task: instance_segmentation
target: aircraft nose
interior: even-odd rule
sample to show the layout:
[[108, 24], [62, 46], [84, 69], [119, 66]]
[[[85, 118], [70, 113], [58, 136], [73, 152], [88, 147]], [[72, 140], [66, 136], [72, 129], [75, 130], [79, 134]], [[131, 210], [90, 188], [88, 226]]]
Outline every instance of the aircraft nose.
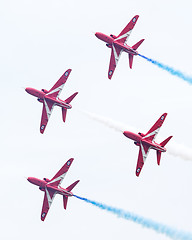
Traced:
[[27, 179], [30, 183], [31, 181], [31, 177], [28, 177]]

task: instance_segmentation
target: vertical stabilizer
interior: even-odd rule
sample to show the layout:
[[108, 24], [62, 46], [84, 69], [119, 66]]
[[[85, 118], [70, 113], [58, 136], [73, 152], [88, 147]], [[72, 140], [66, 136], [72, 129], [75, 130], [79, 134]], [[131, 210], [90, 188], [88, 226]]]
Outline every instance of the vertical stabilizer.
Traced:
[[68, 196], [64, 196], [63, 194], [63, 200], [64, 208], [66, 211], [67, 206]]
[[173, 136], [171, 136], [169, 137], [162, 142], [161, 141], [160, 146], [164, 147], [169, 141]]
[[[160, 144], [161, 147], [164, 147], [169, 141], [172, 137], [171, 135], [170, 137], [169, 137], [162, 142]], [[160, 165], [161, 155], [161, 151], [157, 151], [157, 164]]]
[[78, 180], [76, 181], [66, 188], [66, 190], [70, 192], [77, 184], [80, 180]]
[[133, 59], [133, 55], [131, 54], [129, 54], [129, 65], [132, 70]]
[[[78, 180], [76, 181], [66, 188], [66, 189], [69, 193], [77, 184], [80, 180]], [[68, 199], [68, 196], [63, 195], [63, 200], [64, 208], [66, 211]]]
[[63, 121], [64, 123], [66, 119], [67, 109], [66, 108], [62, 108], [62, 115]]
[[132, 49], [137, 50], [137, 48], [141, 45], [144, 40], [143, 38], [142, 40], [141, 40], [134, 45], [133, 44]]
[[70, 97], [65, 100], [65, 101], [68, 105], [74, 98], [78, 93], [79, 92], [75, 92], [75, 93], [70, 96]]
[[[144, 40], [143, 38], [142, 40], [141, 40], [134, 45], [132, 47], [133, 50], [135, 50], [141, 45]], [[133, 59], [133, 55], [131, 54], [129, 54], [129, 65], [132, 70]]]
[[160, 165], [161, 155], [161, 151], [157, 151], [156, 154], [157, 152], [157, 164]]

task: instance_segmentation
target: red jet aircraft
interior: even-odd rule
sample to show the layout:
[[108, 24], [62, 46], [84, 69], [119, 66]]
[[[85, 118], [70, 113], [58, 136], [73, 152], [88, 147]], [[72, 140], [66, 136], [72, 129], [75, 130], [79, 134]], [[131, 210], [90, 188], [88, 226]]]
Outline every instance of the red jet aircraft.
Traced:
[[54, 105], [58, 106], [62, 108], [62, 113], [63, 121], [65, 122], [66, 117], [67, 109], [71, 109], [73, 107], [69, 104], [73, 99], [78, 93], [78, 92], [75, 93], [68, 98], [64, 101], [60, 99], [59, 100], [59, 96], [68, 78], [68, 77], [72, 70], [68, 69], [60, 78], [55, 84], [49, 91], [44, 89], [40, 91], [32, 88], [25, 88], [26, 92], [38, 98], [37, 100], [42, 103], [43, 103], [43, 108], [41, 121], [40, 128], [40, 132], [43, 134], [45, 130], [47, 124], [52, 112]]
[[73, 195], [73, 193], [71, 191], [76, 185], [79, 181], [80, 180], [75, 181], [75, 182], [65, 189], [61, 187], [60, 186], [66, 174], [74, 159], [72, 158], [68, 160], [64, 165], [51, 180], [47, 179], [48, 178], [43, 178], [43, 180], [38, 179], [33, 177], [28, 177], [27, 180], [31, 183], [38, 186], [40, 190], [45, 192], [44, 197], [43, 205], [41, 215], [41, 220], [44, 221], [47, 214], [51, 206], [53, 200], [56, 194], [58, 194], [63, 195], [63, 199], [64, 209], [66, 209], [67, 205], [68, 197], [74, 196]]
[[140, 133], [136, 134], [128, 131], [124, 131], [123, 134], [127, 137], [133, 140], [136, 145], [139, 146], [139, 153], [136, 170], [136, 176], [139, 176], [140, 173], [148, 154], [150, 149], [152, 149], [156, 150], [157, 156], [157, 162], [160, 166], [161, 152], [166, 152], [166, 150], [165, 146], [172, 137], [172, 136], [169, 137], [159, 144], [154, 141], [156, 136], [158, 133], [167, 115], [167, 113], [164, 113], [157, 121], [152, 127], [146, 134]]
[[108, 78], [111, 79], [116, 67], [119, 60], [120, 56], [123, 51], [128, 53], [129, 55], [129, 64], [130, 68], [132, 68], [133, 58], [134, 55], [138, 55], [138, 53], [136, 50], [141, 44], [144, 40], [144, 39], [141, 40], [137, 43], [131, 47], [126, 44], [127, 41], [139, 17], [138, 15], [137, 15], [132, 18], [132, 19], [128, 24], [122, 31], [118, 36], [112, 35], [108, 36], [102, 33], [98, 32], [95, 33], [96, 37], [103, 41], [107, 43], [106, 46], [110, 48], [111, 48], [111, 55], [109, 69], [108, 74]]

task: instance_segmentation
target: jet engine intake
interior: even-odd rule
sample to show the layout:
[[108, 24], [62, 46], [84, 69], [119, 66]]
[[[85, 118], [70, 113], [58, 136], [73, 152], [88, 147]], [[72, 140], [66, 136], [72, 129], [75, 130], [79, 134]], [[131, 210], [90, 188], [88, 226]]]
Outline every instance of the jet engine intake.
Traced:
[[111, 48], [111, 45], [107, 43], [106, 46], [110, 48]]
[[43, 102], [42, 99], [38, 98], [37, 100], [40, 102]]
[[135, 141], [134, 144], [138, 146], [139, 146], [139, 143]]
[[142, 137], [146, 136], [142, 133], [140, 132], [139, 132], [138, 134]]
[[110, 36], [115, 39], [116, 38], [118, 38], [116, 36], [111, 34]]
[[43, 178], [44, 181], [49, 182], [50, 180], [46, 178]]
[[49, 91], [45, 89], [41, 89], [42, 92], [46, 93], [50, 92]]

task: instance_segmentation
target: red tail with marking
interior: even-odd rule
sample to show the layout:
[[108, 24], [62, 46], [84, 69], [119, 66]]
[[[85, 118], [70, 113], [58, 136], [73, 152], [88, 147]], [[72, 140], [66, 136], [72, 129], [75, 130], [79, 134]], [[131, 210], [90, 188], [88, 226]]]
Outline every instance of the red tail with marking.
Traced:
[[65, 102], [69, 104], [74, 98], [78, 93], [79, 92], [75, 92], [75, 93], [70, 96], [70, 97], [65, 100]]
[[[76, 93], [75, 93], [65, 100], [65, 101], [68, 105], [74, 98], [78, 93], [77, 91]], [[62, 116], [64, 123], [66, 119], [67, 109], [66, 108], [62, 108]]]
[[157, 164], [160, 165], [161, 156], [161, 152], [159, 151], [155, 152], [157, 153]]
[[[76, 181], [66, 188], [66, 189], [69, 193], [77, 184], [80, 180], [78, 180]], [[63, 195], [63, 200], [64, 208], [66, 211], [68, 199], [68, 196]]]
[[160, 146], [164, 147], [169, 141], [173, 136], [171, 136], [169, 137], [162, 142], [161, 141]]
[[[170, 137], [169, 137], [162, 142], [160, 144], [161, 147], [164, 147], [169, 141], [172, 137], [171, 135]], [[160, 165], [161, 155], [161, 151], [157, 151], [157, 164]]]
[[64, 208], [66, 211], [67, 206], [68, 196], [64, 196], [63, 194], [63, 200]]
[[137, 48], [141, 45], [144, 40], [143, 38], [142, 40], [141, 40], [134, 45], [133, 44], [132, 49], [137, 50]]
[[133, 59], [133, 55], [131, 54], [129, 54], [129, 65], [132, 70]]
[[62, 108], [62, 114], [63, 120], [65, 123], [66, 118], [67, 110], [68, 109]]
[[[133, 50], [135, 50], [141, 45], [144, 40], [143, 38], [142, 40], [141, 40], [134, 45], [132, 47]], [[133, 55], [131, 54], [129, 54], [129, 65], [132, 70], [133, 59]]]

